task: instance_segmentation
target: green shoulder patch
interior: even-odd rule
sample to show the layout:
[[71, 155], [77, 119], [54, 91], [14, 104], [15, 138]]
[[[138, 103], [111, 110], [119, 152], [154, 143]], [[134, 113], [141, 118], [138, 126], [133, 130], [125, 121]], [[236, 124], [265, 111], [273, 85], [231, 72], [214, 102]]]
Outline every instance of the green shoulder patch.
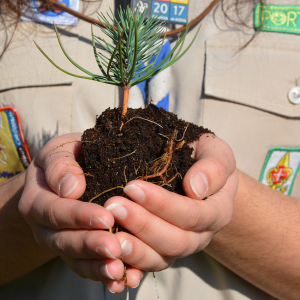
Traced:
[[258, 3], [255, 8], [254, 15], [254, 28], [258, 30], [266, 31], [287, 33], [300, 34], [300, 5], [274, 5], [262, 4]]

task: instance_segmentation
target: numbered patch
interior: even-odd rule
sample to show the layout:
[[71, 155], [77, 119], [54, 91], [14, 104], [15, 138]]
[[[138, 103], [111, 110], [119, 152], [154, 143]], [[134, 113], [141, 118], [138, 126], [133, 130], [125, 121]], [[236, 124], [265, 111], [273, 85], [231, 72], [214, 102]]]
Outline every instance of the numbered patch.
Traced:
[[291, 195], [294, 182], [299, 170], [300, 162], [300, 148], [272, 148], [268, 153], [262, 172], [260, 177], [260, 181], [271, 188], [287, 195]]
[[167, 22], [169, 20], [170, 8], [170, 3], [166, 3], [161, 1], [153, 1], [152, 4], [151, 12], [152, 12], [154, 16], [158, 16], [159, 19]]
[[188, 20], [188, 8], [189, 0], [145, 0], [141, 1], [137, 0], [131, 0], [131, 8], [136, 8], [138, 7], [143, 9], [147, 9], [146, 13], [146, 17], [150, 17], [151, 13], [156, 16], [161, 20], [170, 23], [175, 23], [186, 24]]
[[171, 3], [170, 8], [170, 22], [177, 23], [187, 24], [188, 10], [188, 5], [183, 5], [175, 3]]

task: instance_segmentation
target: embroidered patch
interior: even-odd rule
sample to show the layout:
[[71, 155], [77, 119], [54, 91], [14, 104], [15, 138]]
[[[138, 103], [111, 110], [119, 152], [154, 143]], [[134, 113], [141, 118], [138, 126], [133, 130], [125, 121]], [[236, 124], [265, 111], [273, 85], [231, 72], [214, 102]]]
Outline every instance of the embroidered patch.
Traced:
[[[49, 24], [53, 24], [53, 20], [57, 25], [67, 25], [76, 26], [78, 22], [78, 18], [75, 17], [63, 11], [56, 9], [50, 11], [45, 9], [43, 2], [38, 0], [31, 0], [31, 7], [32, 9], [25, 12], [21, 19], [25, 21], [30, 21]], [[62, 4], [74, 10], [79, 11], [79, 0], [55, 0], [60, 4]]]
[[20, 123], [20, 119], [17, 113], [14, 108], [10, 107], [0, 108], [0, 183], [14, 176], [23, 171], [28, 167], [31, 160], [25, 140], [23, 134]]
[[271, 188], [287, 195], [291, 195], [292, 190], [294, 182], [299, 170], [300, 162], [300, 148], [273, 148], [268, 152], [266, 160], [260, 177], [260, 181]]
[[254, 25], [255, 29], [265, 31], [280, 32], [287, 33], [300, 34], [300, 6], [292, 5], [277, 5], [257, 4], [255, 8], [254, 17]]
[[136, 9], [143, 11], [146, 9], [146, 13], [145, 14], [146, 18], [153, 16], [157, 17], [161, 20], [169, 23], [173, 23], [186, 24], [188, 20], [189, 0], [141, 0], [143, 1], [137, 0], [131, 0], [131, 8]]

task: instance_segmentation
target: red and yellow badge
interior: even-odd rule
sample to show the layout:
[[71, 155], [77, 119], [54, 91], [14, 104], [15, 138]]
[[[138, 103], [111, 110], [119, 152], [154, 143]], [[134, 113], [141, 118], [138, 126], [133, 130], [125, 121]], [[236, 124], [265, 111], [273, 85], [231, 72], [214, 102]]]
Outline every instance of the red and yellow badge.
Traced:
[[28, 167], [31, 160], [28, 150], [22, 131], [20, 119], [15, 109], [11, 107], [0, 108], [0, 183], [6, 180], [23, 171]]
[[269, 151], [261, 174], [260, 181], [271, 188], [287, 195], [291, 195], [292, 190], [295, 179], [299, 170], [300, 162], [300, 148], [274, 148]]
[[[272, 189], [277, 190], [277, 189], [282, 187], [284, 183], [286, 183], [288, 179], [289, 179], [293, 172], [293, 170], [287, 166], [289, 166], [289, 153], [286, 153], [275, 168], [271, 168], [268, 172], [267, 175], [267, 181]], [[280, 189], [281, 192], [285, 192], [287, 188], [288, 187], [284, 187], [286, 188]]]

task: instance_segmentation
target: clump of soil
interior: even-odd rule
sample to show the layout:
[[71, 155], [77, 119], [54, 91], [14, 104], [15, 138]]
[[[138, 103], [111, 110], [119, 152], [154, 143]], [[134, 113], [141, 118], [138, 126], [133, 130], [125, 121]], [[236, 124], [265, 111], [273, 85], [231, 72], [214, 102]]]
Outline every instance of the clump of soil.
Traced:
[[122, 189], [130, 180], [141, 179], [157, 184], [170, 191], [184, 195], [182, 180], [185, 174], [195, 161], [191, 156], [192, 150], [187, 144], [198, 139], [203, 134], [212, 132], [207, 129], [179, 119], [175, 115], [151, 104], [144, 109], [129, 109], [125, 117], [121, 119], [121, 108], [108, 109], [97, 118], [95, 127], [85, 131], [82, 137], [82, 148], [79, 163], [86, 177], [86, 190], [80, 200], [87, 202], [92, 202], [104, 205], [106, 200], [113, 196], [125, 196]]

